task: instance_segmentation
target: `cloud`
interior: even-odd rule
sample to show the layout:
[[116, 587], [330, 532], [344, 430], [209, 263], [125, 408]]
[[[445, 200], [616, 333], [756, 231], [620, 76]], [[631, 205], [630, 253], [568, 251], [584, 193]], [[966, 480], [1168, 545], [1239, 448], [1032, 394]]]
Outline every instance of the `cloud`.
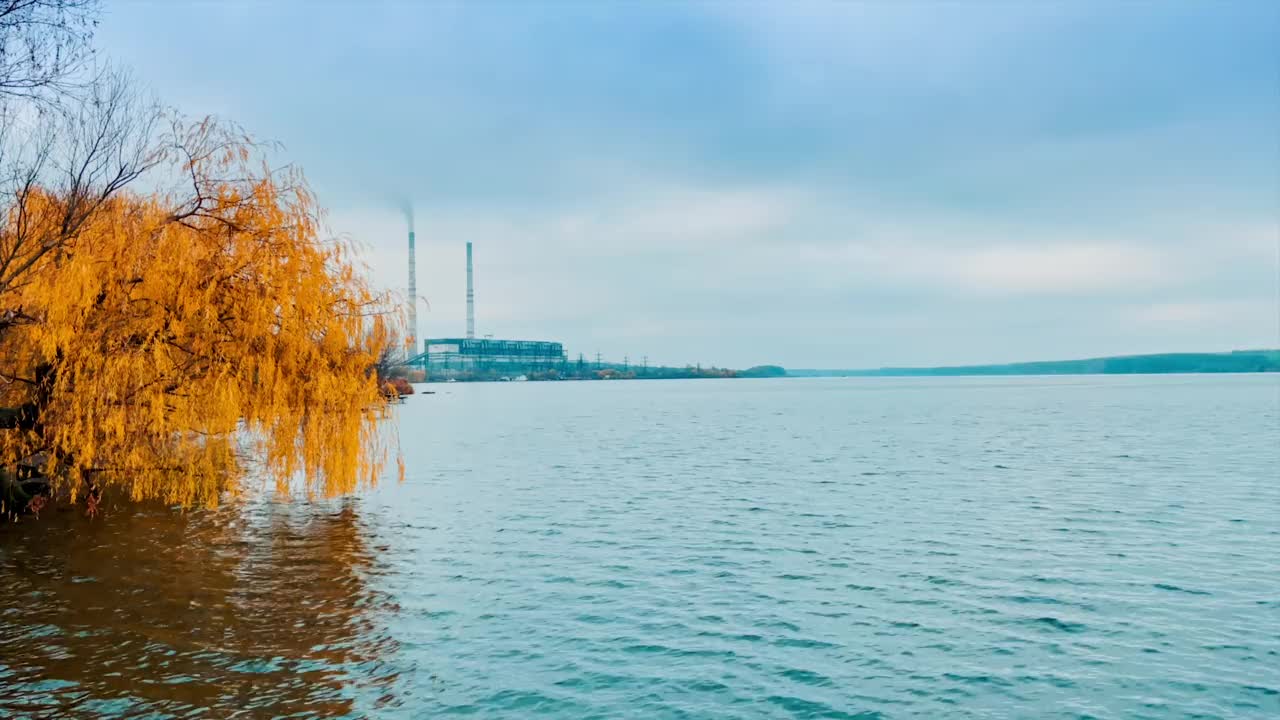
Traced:
[[936, 258], [932, 266], [943, 279], [964, 290], [1016, 294], [1077, 294], [1116, 290], [1133, 290], [1167, 283], [1173, 279], [1165, 258], [1153, 249], [1127, 244], [1084, 243], [1035, 246], [1009, 244], [984, 247], [949, 258]]
[[977, 223], [964, 219], [948, 222], [936, 215], [916, 222], [860, 215], [857, 222], [840, 223], [840, 211], [825, 216], [832, 227], [824, 237], [812, 233], [803, 241], [788, 245], [780, 241], [768, 256], [767, 264], [783, 273], [807, 267], [809, 282], [830, 290], [867, 285], [930, 296], [1049, 296], [1066, 297], [1105, 293], [1134, 293], [1171, 285], [1185, 280], [1189, 271], [1176, 248], [1144, 242], [1142, 234], [1135, 237], [1047, 232], [1031, 224], [1020, 227], [997, 223]]
[[805, 204], [803, 193], [793, 188], [778, 186], [699, 186], [662, 180], [655, 180], [629, 188], [628, 192], [602, 202], [598, 199], [587, 207], [572, 208], [547, 222], [544, 232], [574, 244], [578, 250], [596, 250], [612, 254], [622, 250], [633, 253], [724, 251], [726, 245], [736, 246], [770, 236], [789, 225]]
[[[783, 88], [817, 90], [852, 76], [874, 79], [892, 79], [905, 87], [904, 76], [920, 91], [974, 84], [988, 64], [999, 61], [1000, 47], [1023, 42], [1024, 37], [1080, 13], [1069, 6], [1054, 4], [1001, 4], [999, 13], [984, 13], [969, 5], [892, 3], [735, 3], [709, 5], [709, 12], [741, 30], [769, 58], [775, 84]], [[931, 38], [926, 44], [919, 41], [922, 35]]]
[[[461, 249], [467, 240], [476, 243], [477, 283], [487, 321], [503, 322], [537, 317], [545, 324], [602, 315], [622, 319], [642, 305], [658, 313], [713, 307], [767, 307], [794, 297], [841, 299], [852, 293], [909, 296], [934, 303], [943, 298], [1092, 298], [1137, 296], [1249, 271], [1266, 258], [1267, 222], [1182, 223], [1179, 217], [1126, 230], [1050, 229], [1034, 222], [984, 221], [932, 211], [928, 215], [871, 201], [849, 206], [839, 194], [822, 195], [792, 185], [695, 184], [663, 177], [630, 180], [624, 188], [584, 198], [575, 206], [522, 209], [503, 216], [437, 209], [418, 218], [419, 286], [441, 315], [461, 310]], [[357, 209], [339, 214], [347, 229], [372, 229], [377, 233], [370, 259], [380, 281], [396, 288], [403, 283], [403, 221], [382, 209]], [[635, 321], [650, 326], [650, 317]]]
[[1257, 327], [1260, 331], [1275, 330], [1280, 319], [1280, 310], [1275, 303], [1264, 301], [1216, 300], [1181, 300], [1155, 303], [1134, 307], [1125, 314], [1127, 318], [1136, 323], [1174, 327], [1187, 328], [1231, 324], [1243, 319]]

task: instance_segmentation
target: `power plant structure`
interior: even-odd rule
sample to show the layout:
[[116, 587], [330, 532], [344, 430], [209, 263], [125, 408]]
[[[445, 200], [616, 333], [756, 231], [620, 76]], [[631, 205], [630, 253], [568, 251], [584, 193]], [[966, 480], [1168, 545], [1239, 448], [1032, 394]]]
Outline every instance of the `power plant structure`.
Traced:
[[[560, 342], [495, 339], [490, 336], [477, 338], [475, 334], [475, 306], [473, 248], [471, 242], [466, 242], [466, 314], [465, 337], [429, 338], [423, 341], [422, 352], [409, 360], [408, 364], [426, 368], [429, 380], [450, 380], [519, 379], [535, 373], [564, 368], [568, 363], [563, 346]], [[414, 275], [413, 236], [410, 232], [410, 281], [412, 286]]]
[[466, 337], [473, 340], [475, 336], [474, 298], [473, 275], [473, 259], [472, 244], [469, 240], [466, 244]]
[[517, 340], [501, 340], [489, 338], [433, 338], [426, 341], [425, 365], [430, 379], [513, 379], [539, 372], [562, 368], [568, 362], [562, 344], [558, 342]]
[[408, 325], [405, 341], [405, 347], [409, 349], [409, 355], [418, 353], [417, 335], [418, 327], [416, 310], [417, 306], [416, 275], [415, 236], [411, 214], [409, 220], [408, 245], [408, 315], [407, 319]]
[[664, 379], [703, 377], [735, 377], [738, 372], [714, 368], [704, 371], [701, 365], [680, 367], [651, 367], [646, 356], [637, 369], [626, 355], [621, 363], [603, 361], [600, 353], [595, 353], [595, 363], [588, 364], [580, 352], [574, 365], [569, 363], [563, 344], [551, 341], [496, 339], [491, 335], [476, 336], [473, 243], [465, 242], [466, 267], [465, 326], [462, 336], [426, 338], [418, 345], [415, 237], [411, 207], [407, 209], [408, 231], [408, 272], [409, 294], [407, 346], [412, 348], [403, 366], [426, 370], [426, 381], [461, 381], [511, 380]]

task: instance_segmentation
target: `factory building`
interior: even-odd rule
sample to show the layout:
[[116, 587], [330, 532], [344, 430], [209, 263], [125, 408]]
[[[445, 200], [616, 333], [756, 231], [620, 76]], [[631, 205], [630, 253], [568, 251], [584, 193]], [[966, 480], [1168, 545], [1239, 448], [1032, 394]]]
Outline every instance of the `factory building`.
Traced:
[[426, 366], [429, 374], [442, 374], [446, 377], [471, 374], [493, 375], [503, 377], [514, 377], [562, 367], [566, 361], [563, 345], [557, 342], [537, 341], [503, 340], [486, 338], [446, 338], [426, 340]]

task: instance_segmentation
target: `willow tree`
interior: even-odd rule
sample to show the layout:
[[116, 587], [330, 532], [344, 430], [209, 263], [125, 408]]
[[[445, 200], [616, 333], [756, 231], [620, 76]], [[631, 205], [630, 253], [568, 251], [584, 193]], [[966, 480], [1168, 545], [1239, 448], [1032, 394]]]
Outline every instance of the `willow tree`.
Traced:
[[150, 186], [169, 188], [146, 194], [108, 183], [111, 193], [89, 192], [103, 183], [60, 190], [31, 185], [11, 204], [0, 233], [0, 464], [36, 463], [55, 489], [75, 499], [78, 493], [115, 490], [134, 500], [155, 499], [186, 505], [210, 505], [239, 488], [246, 473], [263, 474], [285, 489], [300, 484], [309, 492], [340, 494], [376, 478], [382, 460], [376, 423], [384, 404], [372, 369], [387, 340], [386, 304], [364, 282], [347, 243], [322, 237], [314, 198], [296, 172], [268, 170], [252, 142], [207, 122], [188, 127], [178, 126], [137, 166], [151, 172]]

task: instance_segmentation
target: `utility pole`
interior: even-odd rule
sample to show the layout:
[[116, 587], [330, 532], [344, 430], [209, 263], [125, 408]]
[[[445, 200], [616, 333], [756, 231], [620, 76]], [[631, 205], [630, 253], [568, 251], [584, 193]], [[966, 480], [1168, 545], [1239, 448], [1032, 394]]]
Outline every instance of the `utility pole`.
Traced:
[[624, 355], [624, 372], [627, 372], [629, 369], [629, 356]]
[[600, 370], [602, 366], [601, 353], [597, 352], [595, 361], [596, 369]]

